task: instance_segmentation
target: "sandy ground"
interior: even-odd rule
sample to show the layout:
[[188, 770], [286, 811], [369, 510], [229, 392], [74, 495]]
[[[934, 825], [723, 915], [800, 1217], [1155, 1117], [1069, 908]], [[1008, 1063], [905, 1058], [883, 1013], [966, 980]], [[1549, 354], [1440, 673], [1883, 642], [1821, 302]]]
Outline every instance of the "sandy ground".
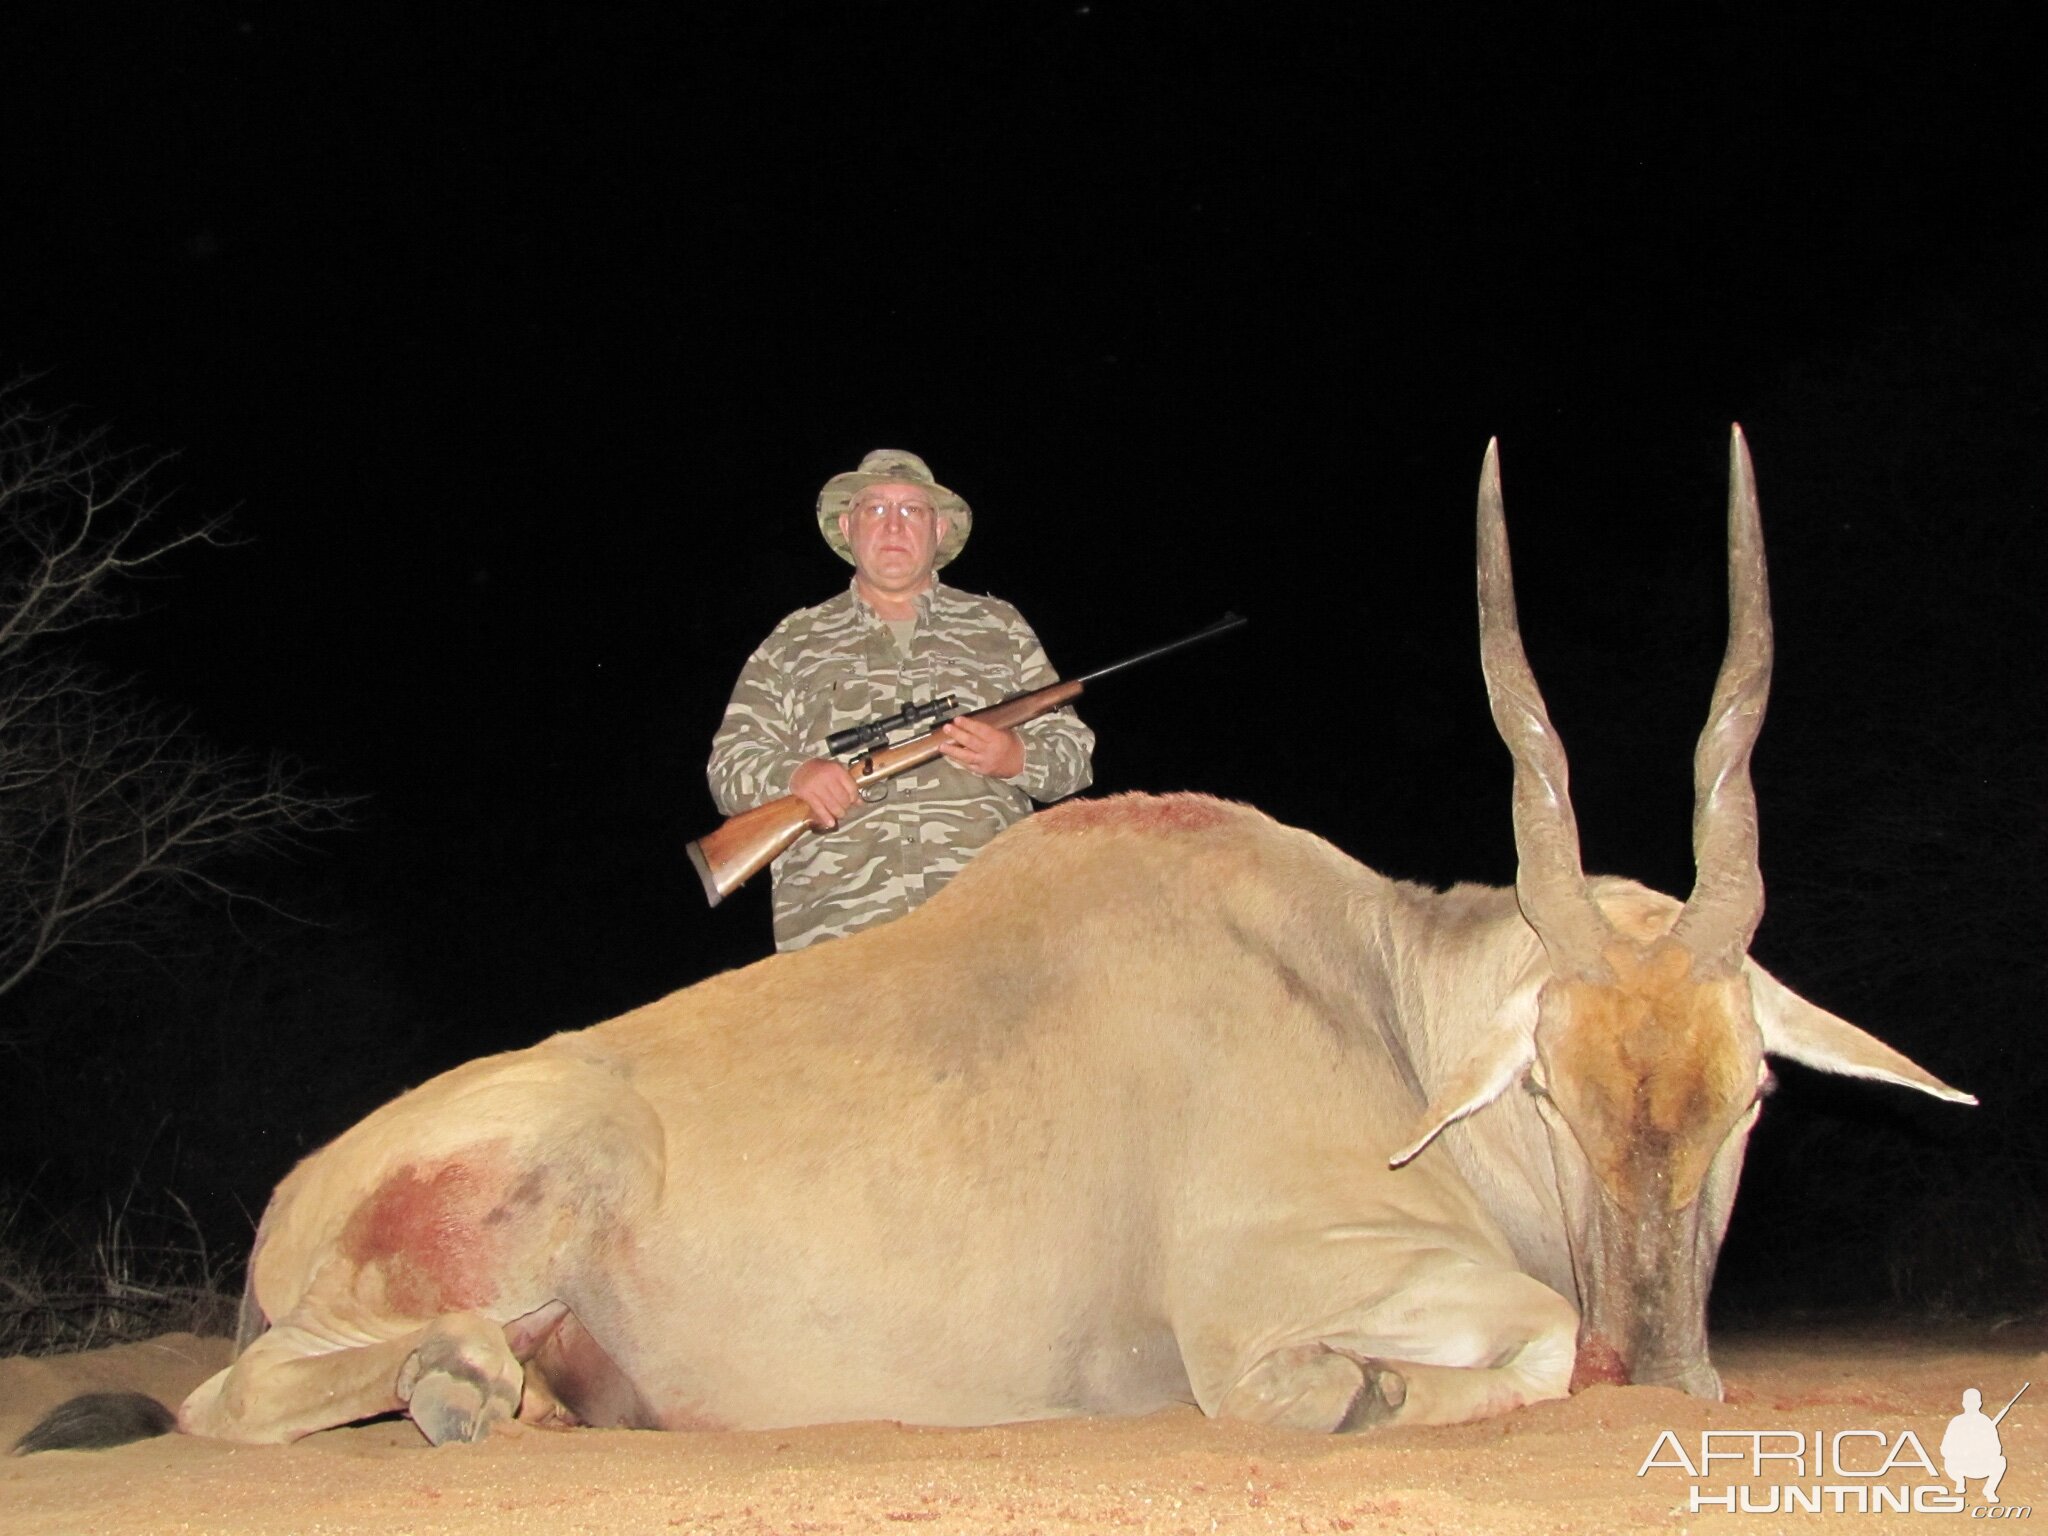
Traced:
[[[1921, 1531], [1986, 1517], [1974, 1482], [1964, 1512], [1857, 1514], [1823, 1493], [1822, 1513], [1766, 1514], [1688, 1510], [1692, 1484], [1718, 1496], [1733, 1487], [1764, 1503], [1781, 1484], [1909, 1490], [1935, 1481], [1908, 1459], [1878, 1479], [1750, 1469], [1748, 1431], [1797, 1432], [1810, 1458], [1813, 1432], [1876, 1431], [1844, 1443], [1851, 1470], [1880, 1466], [1909, 1430], [1938, 1466], [1942, 1433], [1972, 1385], [1993, 1412], [2030, 1378], [2036, 1385], [1999, 1426], [2009, 1467], [2001, 1494], [2006, 1518], [2048, 1520], [2048, 1326], [1997, 1329], [1883, 1330], [1866, 1327], [1729, 1335], [1716, 1342], [1730, 1400], [1708, 1405], [1660, 1389], [1603, 1387], [1485, 1424], [1327, 1439], [1210, 1422], [1190, 1408], [1137, 1419], [1042, 1422], [966, 1431], [865, 1424], [771, 1432], [688, 1434], [513, 1429], [479, 1446], [430, 1449], [403, 1420], [332, 1431], [287, 1447], [246, 1448], [176, 1436], [117, 1449], [0, 1459], [0, 1531], [9, 1536], [109, 1533], [327, 1533], [626, 1532], [807, 1533], [1344, 1532]], [[69, 1358], [0, 1360], [0, 1443], [9, 1444], [47, 1407], [80, 1390], [136, 1386], [170, 1403], [227, 1360], [226, 1342], [179, 1335]], [[1697, 1480], [1678, 1465], [1672, 1445], [1697, 1462], [1704, 1430], [1744, 1456]], [[1638, 1472], [1669, 1428], [1661, 1465]]]

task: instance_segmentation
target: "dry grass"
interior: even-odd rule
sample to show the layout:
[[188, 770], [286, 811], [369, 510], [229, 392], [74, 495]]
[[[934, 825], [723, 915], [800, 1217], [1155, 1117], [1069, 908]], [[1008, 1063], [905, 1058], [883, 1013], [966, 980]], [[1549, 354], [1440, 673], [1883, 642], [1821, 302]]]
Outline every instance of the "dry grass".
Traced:
[[164, 1205], [152, 1210], [139, 1206], [133, 1188], [117, 1203], [108, 1199], [96, 1213], [51, 1220], [31, 1195], [0, 1189], [0, 1356], [54, 1354], [93, 1349], [179, 1331], [203, 1335], [233, 1335], [239, 1301], [238, 1261], [210, 1250], [185, 1204], [167, 1192]]

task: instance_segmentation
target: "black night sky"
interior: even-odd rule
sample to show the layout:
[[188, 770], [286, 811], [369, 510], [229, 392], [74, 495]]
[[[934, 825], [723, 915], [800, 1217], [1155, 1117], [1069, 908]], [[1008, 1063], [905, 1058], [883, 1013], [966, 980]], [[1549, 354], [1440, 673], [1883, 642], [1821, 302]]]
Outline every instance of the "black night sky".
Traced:
[[1471, 596], [1472, 499], [1486, 439], [1500, 437], [1526, 639], [1571, 759], [1587, 866], [1689, 889], [1690, 757], [1722, 644], [1727, 426], [1751, 439], [1771, 554], [1779, 673], [1756, 767], [1771, 904], [1754, 952], [1787, 981], [1985, 1099], [1971, 1112], [1788, 1069], [1758, 1138], [1724, 1273], [1723, 1304], [2039, 1305], [2044, 1174], [2044, 469], [2038, 57], [2022, 6], [1572, 8], [987, 0], [748, 4], [380, 8], [267, 4], [13, 10], [0, 25], [0, 372], [125, 444], [178, 453], [159, 481], [191, 517], [231, 512], [237, 544], [189, 554], [90, 650], [233, 746], [290, 752], [359, 804], [355, 824], [260, 877], [307, 925], [197, 917], [169, 959], [62, 967], [0, 1002], [36, 1042], [9, 1069], [0, 1187], [55, 1215], [140, 1166], [139, 1197], [173, 1188], [231, 1243], [289, 1162], [397, 1090], [463, 1058], [591, 1022], [768, 951], [765, 889], [707, 911], [682, 849], [715, 819], [702, 776], [710, 735], [741, 660], [782, 614], [844, 585], [811, 520], [818, 484], [878, 444], [913, 448], [976, 507], [974, 540], [946, 579], [1017, 602], [1065, 671], [1084, 670], [1239, 609], [1247, 634], [1091, 691], [1099, 791], [1194, 789], [1249, 801], [1396, 876], [1509, 881], [1508, 760], [1485, 713]]

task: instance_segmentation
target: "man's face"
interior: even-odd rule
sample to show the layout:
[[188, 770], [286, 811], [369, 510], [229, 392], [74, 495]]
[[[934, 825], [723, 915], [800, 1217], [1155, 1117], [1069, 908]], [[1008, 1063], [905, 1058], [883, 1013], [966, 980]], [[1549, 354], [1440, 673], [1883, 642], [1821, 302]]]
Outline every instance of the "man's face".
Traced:
[[867, 585], [891, 594], [920, 591], [932, 574], [934, 557], [949, 525], [936, 513], [929, 490], [911, 483], [885, 482], [856, 493], [848, 512], [840, 515], [839, 525], [852, 550], [857, 571]]

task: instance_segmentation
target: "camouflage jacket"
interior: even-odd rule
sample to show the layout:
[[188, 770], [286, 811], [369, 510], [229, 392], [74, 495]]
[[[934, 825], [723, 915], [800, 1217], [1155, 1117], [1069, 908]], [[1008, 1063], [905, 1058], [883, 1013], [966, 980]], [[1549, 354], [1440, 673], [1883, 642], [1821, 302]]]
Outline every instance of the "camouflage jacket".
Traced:
[[[746, 661], [715, 738], [707, 772], [714, 801], [726, 816], [787, 794], [792, 775], [804, 761], [824, 755], [827, 735], [950, 692], [969, 710], [1058, 680], [1034, 632], [1012, 605], [938, 584], [920, 597], [909, 653], [899, 651], [895, 636], [849, 585], [847, 593], [788, 615]], [[1031, 801], [1052, 802], [1088, 786], [1094, 735], [1068, 707], [1020, 726], [1026, 766], [1014, 780], [986, 779], [941, 758], [871, 788], [878, 800], [854, 806], [831, 833], [803, 838], [772, 864], [776, 948], [791, 950], [901, 916], [936, 892], [982, 846], [1029, 813]]]

